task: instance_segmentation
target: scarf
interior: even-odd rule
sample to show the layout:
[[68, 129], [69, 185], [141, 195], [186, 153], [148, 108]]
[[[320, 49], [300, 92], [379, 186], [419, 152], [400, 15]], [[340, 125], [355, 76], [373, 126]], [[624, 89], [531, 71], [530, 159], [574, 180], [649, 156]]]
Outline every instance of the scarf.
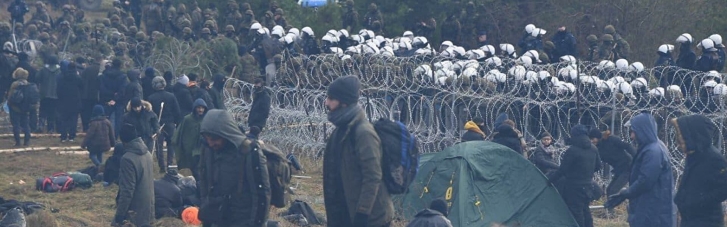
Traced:
[[328, 113], [328, 121], [332, 123], [337, 127], [344, 127], [348, 124], [362, 111], [361, 107], [354, 103], [354, 104], [339, 109]]

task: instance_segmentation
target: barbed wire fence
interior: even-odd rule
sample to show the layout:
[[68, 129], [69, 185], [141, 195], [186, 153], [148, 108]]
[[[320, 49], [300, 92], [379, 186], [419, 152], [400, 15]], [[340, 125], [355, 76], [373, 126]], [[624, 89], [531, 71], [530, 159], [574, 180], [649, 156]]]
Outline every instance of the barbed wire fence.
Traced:
[[[678, 177], [683, 171], [685, 155], [676, 149], [675, 130], [668, 120], [690, 114], [704, 114], [714, 121], [719, 129], [716, 145], [724, 155], [725, 106], [721, 95], [712, 95], [722, 91], [724, 84], [711, 89], [701, 85], [710, 80], [721, 82], [721, 74], [697, 72], [674, 67], [659, 67], [640, 70], [629, 68], [618, 69], [609, 65], [590, 62], [571, 62], [543, 65], [534, 65], [503, 58], [500, 63], [491, 61], [461, 60], [433, 57], [419, 57], [401, 58], [376, 55], [331, 55], [286, 57], [278, 67], [277, 76], [278, 86], [268, 87], [272, 100], [271, 112], [262, 138], [299, 155], [316, 159], [321, 157], [328, 136], [334, 128], [328, 121], [324, 104], [327, 85], [341, 75], [357, 75], [361, 80], [363, 93], [358, 103], [365, 109], [370, 121], [386, 118], [402, 121], [417, 136], [423, 153], [437, 152], [460, 141], [464, 123], [476, 117], [484, 118], [488, 136], [494, 129], [495, 119], [502, 114], [507, 114], [532, 147], [542, 132], [552, 133], [558, 147], [557, 160], [566, 148], [565, 141], [572, 126], [582, 124], [594, 126], [606, 125], [612, 128], [612, 134], [630, 142], [629, 129], [623, 125], [640, 112], [652, 113], [657, 120], [659, 137], [669, 147], [669, 157]], [[231, 78], [226, 84], [225, 95], [228, 109], [241, 124], [245, 124], [251, 106], [253, 84]], [[606, 184], [606, 178], [599, 183]]]

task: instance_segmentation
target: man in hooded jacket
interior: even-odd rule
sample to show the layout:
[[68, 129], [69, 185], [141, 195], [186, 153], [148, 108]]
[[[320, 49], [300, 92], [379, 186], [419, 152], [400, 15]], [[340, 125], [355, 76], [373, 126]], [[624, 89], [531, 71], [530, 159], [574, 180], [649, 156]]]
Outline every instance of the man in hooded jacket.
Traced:
[[253, 99], [252, 105], [250, 111], [248, 118], [248, 127], [256, 126], [262, 130], [265, 126], [270, 112], [271, 100], [269, 92], [265, 86], [263, 80], [259, 78], [255, 79]]
[[633, 227], [672, 227], [676, 226], [676, 210], [673, 201], [674, 179], [670, 161], [667, 154], [668, 150], [664, 143], [658, 139], [656, 122], [653, 116], [647, 113], [641, 113], [633, 118], [626, 124], [630, 126], [632, 140], [637, 141], [638, 145], [637, 153], [633, 161], [628, 188], [623, 189], [618, 193], [609, 197], [605, 207], [611, 209], [629, 198], [628, 217], [629, 225]]
[[328, 120], [336, 126], [327, 143], [324, 155], [323, 172], [323, 183], [325, 208], [329, 226], [380, 227], [389, 225], [393, 219], [394, 215], [393, 204], [387, 188], [382, 179], [380, 139], [374, 130], [373, 126], [366, 118], [366, 113], [358, 104], [360, 89], [360, 83], [357, 77], [353, 76], [338, 77], [329, 86], [327, 92], [328, 96], [325, 102], [326, 107], [329, 111]]
[[155, 208], [155, 217], [158, 219], [165, 217], [169, 217], [173, 218], [180, 217], [183, 206], [182, 192], [178, 184], [180, 177], [175, 166], [169, 166], [165, 175], [160, 179], [154, 181]]
[[122, 118], [126, 104], [122, 99], [124, 88], [128, 81], [121, 69], [123, 62], [117, 58], [112, 61], [111, 67], [106, 67], [99, 79], [99, 100], [106, 108], [104, 111], [109, 117], [115, 130], [115, 134], [119, 136], [119, 130], [121, 126]]
[[59, 127], [59, 131], [61, 135], [61, 142], [65, 142], [67, 140], [73, 142], [76, 136], [78, 117], [81, 110], [81, 96], [84, 88], [82, 80], [78, 74], [75, 63], [69, 63], [61, 78], [59, 79], [57, 84], [58, 88], [58, 104], [60, 108], [58, 108], [60, 126]]
[[713, 140], [718, 133], [717, 126], [708, 118], [703, 115], [692, 115], [674, 119], [670, 122], [677, 130], [677, 142], [679, 150], [685, 153], [686, 157], [685, 168], [674, 200], [678, 208], [681, 218], [680, 227], [721, 227], [725, 225], [722, 204], [727, 198], [727, 161], [714, 145]]
[[140, 73], [138, 69], [134, 69], [127, 72], [127, 76], [129, 83], [127, 83], [123, 90], [123, 94], [122, 103], [127, 103], [131, 100], [136, 97], [146, 100], [144, 98], [143, 89], [140, 83]]
[[565, 178], [561, 186], [561, 194], [566, 204], [573, 215], [577, 223], [582, 227], [589, 227], [593, 226], [593, 222], [589, 208], [589, 204], [594, 196], [591, 189], [591, 183], [594, 175], [600, 168], [600, 162], [597, 149], [591, 142], [588, 136], [588, 130], [586, 126], [582, 125], [575, 125], [570, 132], [571, 137], [569, 140], [571, 146], [567, 149], [563, 155], [560, 167], [554, 173], [549, 176], [549, 182], [553, 183], [558, 181], [561, 177]]
[[475, 141], [484, 141], [486, 137], [484, 131], [483, 133], [482, 128], [484, 128], [484, 121], [482, 118], [478, 117], [472, 120], [465, 123], [464, 129], [467, 130], [462, 137], [462, 142]]
[[56, 129], [56, 105], [58, 97], [57, 87], [58, 79], [60, 78], [61, 72], [57, 56], [52, 55], [47, 58], [47, 61], [45, 67], [41, 69], [38, 75], [38, 85], [41, 97], [40, 106], [40, 126], [41, 128], [45, 125], [46, 132], [54, 132]]
[[523, 155], [523, 148], [518, 134], [512, 126], [507, 124], [501, 124], [496, 128], [496, 132], [494, 133], [492, 142], [494, 142], [507, 147], [518, 153], [518, 154]]
[[[152, 81], [152, 85], [155, 90], [148, 98], [148, 100], [152, 107], [153, 112], [158, 116], [161, 129], [156, 139], [156, 151], [158, 163], [160, 170], [164, 170], [167, 166], [172, 165], [174, 161], [175, 151], [174, 146], [170, 146], [172, 143], [172, 139], [176, 125], [181, 121], [180, 109], [176, 97], [171, 93], [164, 90], [166, 86], [166, 81], [161, 77], [155, 77]], [[164, 142], [168, 143], [167, 150], [167, 159], [165, 160], [163, 149]], [[162, 103], [164, 104], [162, 109]]]
[[206, 103], [201, 98], [194, 101], [194, 112], [187, 115], [184, 118], [178, 126], [172, 138], [172, 145], [177, 153], [177, 164], [179, 169], [189, 168], [196, 180], [199, 179], [198, 169], [202, 146], [202, 138], [200, 134], [200, 130], [201, 122], [208, 110]]
[[[142, 139], [137, 136], [135, 127], [130, 124], [123, 124], [120, 130], [121, 134], [120, 137], [124, 147], [124, 153], [120, 161], [119, 178], [119, 189], [116, 198], [116, 204], [117, 206], [114, 218], [112, 222], [112, 226], [121, 226], [126, 219], [136, 226], [150, 226], [154, 220], [155, 214], [154, 208], [155, 204], [153, 164], [152, 157]], [[133, 215], [129, 214], [133, 211]]]
[[448, 211], [448, 207], [446, 201], [442, 199], [435, 199], [430, 203], [430, 207], [419, 212], [415, 216], [414, 220], [408, 223], [407, 227], [452, 227], [451, 220], [447, 219]]
[[629, 144], [617, 137], [611, 135], [610, 129], [605, 125], [601, 125], [599, 129], [593, 129], [589, 132], [589, 136], [593, 144], [597, 146], [601, 160], [612, 167], [612, 171], [613, 177], [606, 190], [606, 195], [610, 196], [619, 192], [628, 182], [632, 162], [633, 158], [636, 154], [636, 150]]
[[185, 75], [179, 77], [173, 87], [173, 92], [178, 102], [181, 116], [185, 116], [193, 112], [193, 101], [191, 93], [187, 86], [189, 82], [189, 78]]
[[261, 227], [266, 225], [270, 206], [270, 185], [265, 155], [251, 140], [247, 140], [227, 111], [214, 109], [208, 112], [202, 121], [200, 130], [205, 142], [201, 155], [201, 160], [199, 189], [202, 200], [198, 216], [205, 225], [221, 226]]
[[211, 87], [211, 88], [208, 89], [208, 92], [214, 105], [217, 109], [225, 109], [224, 100], [224, 93], [225, 79], [224, 75], [220, 74], [216, 74], [214, 78], [214, 82]]

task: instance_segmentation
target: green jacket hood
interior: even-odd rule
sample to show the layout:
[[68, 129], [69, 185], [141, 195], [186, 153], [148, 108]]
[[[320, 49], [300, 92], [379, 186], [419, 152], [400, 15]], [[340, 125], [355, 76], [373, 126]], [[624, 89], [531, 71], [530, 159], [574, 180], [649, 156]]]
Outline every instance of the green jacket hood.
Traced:
[[214, 109], [208, 111], [201, 123], [201, 133], [208, 133], [217, 135], [232, 143], [238, 149], [245, 139], [245, 135], [240, 131], [235, 122], [229, 113], [224, 110]]
[[124, 143], [124, 148], [126, 153], [133, 153], [139, 155], [144, 155], [144, 154], [149, 152], [148, 149], [141, 138], [137, 136], [137, 138], [130, 141], [126, 143]]

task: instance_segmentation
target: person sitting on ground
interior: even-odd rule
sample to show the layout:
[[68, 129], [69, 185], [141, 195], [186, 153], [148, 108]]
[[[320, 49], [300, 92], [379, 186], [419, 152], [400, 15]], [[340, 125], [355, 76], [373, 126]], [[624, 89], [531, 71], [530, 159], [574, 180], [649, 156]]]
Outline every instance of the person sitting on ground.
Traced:
[[89, 157], [95, 166], [99, 167], [103, 160], [103, 153], [109, 151], [113, 142], [115, 141], [115, 136], [113, 128], [110, 121], [107, 118], [104, 113], [103, 106], [99, 105], [95, 105], [92, 111], [93, 118], [91, 120], [89, 124], [89, 128], [80, 148], [89, 150]]
[[484, 121], [481, 117], [477, 117], [470, 121], [466, 122], [464, 129], [467, 130], [462, 137], [462, 142], [475, 141], [484, 141], [486, 137], [485, 134], [482, 129], [484, 128]]
[[448, 212], [447, 202], [440, 198], [441, 199], [436, 199], [431, 202], [429, 208], [421, 211], [415, 215], [415, 219], [410, 222], [406, 227], [452, 227], [451, 221], [447, 218]]
[[103, 170], [103, 186], [106, 187], [110, 186], [112, 184], [118, 184], [118, 180], [120, 164], [121, 157], [123, 156], [125, 152], [124, 148], [123, 143], [115, 143], [114, 150], [112, 156], [107, 159], [104, 165]]
[[181, 190], [178, 186], [178, 182], [180, 178], [176, 166], [172, 165], [167, 168], [166, 174], [160, 179], [154, 181], [155, 208], [156, 220], [165, 217], [179, 217], [183, 208], [183, 200]]
[[532, 160], [535, 165], [541, 172], [547, 176], [557, 170], [560, 166], [554, 160], [553, 156], [556, 151], [553, 145], [553, 139], [550, 133], [544, 132], [540, 137], [540, 143], [535, 150], [533, 154]]

